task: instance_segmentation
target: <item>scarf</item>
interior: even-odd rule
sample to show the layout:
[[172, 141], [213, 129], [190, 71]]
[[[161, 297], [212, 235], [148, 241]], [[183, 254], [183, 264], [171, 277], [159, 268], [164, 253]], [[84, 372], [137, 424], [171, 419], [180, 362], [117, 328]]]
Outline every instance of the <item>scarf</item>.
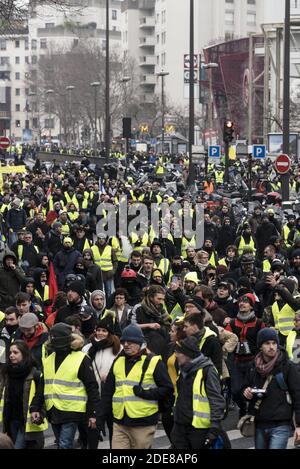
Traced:
[[94, 360], [97, 353], [97, 352], [113, 346], [113, 340], [110, 338], [105, 339], [98, 341], [94, 338], [92, 338], [91, 341], [92, 346], [90, 348], [88, 352], [88, 354], [92, 361]]
[[236, 318], [245, 323], [256, 318], [255, 312], [253, 311], [249, 312], [251, 313], [245, 314], [238, 312], [237, 316], [238, 317]]
[[277, 363], [281, 360], [282, 356], [282, 353], [279, 349], [276, 353], [275, 357], [270, 361], [266, 363], [263, 358], [263, 356], [262, 352], [259, 352], [255, 358], [255, 364], [257, 372], [263, 377], [265, 378], [270, 374]]
[[7, 366], [7, 373], [9, 377], [9, 378], [16, 379], [25, 379], [29, 374], [32, 368], [32, 365], [31, 360], [27, 360], [16, 364], [8, 363]]
[[171, 322], [171, 319], [169, 315], [161, 306], [157, 307], [152, 303], [148, 297], [146, 297], [142, 300], [141, 305], [145, 313], [154, 320], [159, 323], [163, 323], [165, 326], [169, 326]]

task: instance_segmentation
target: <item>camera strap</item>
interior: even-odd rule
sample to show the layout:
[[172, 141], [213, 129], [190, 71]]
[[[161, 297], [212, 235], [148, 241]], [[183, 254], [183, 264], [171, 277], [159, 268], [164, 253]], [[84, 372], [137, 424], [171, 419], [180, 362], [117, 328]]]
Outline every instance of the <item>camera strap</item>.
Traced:
[[[269, 375], [266, 380], [262, 388], [264, 390], [266, 390], [273, 378], [273, 375]], [[255, 411], [257, 411], [259, 408], [262, 402], [262, 399], [261, 399], [257, 400], [257, 401], [254, 406]]]

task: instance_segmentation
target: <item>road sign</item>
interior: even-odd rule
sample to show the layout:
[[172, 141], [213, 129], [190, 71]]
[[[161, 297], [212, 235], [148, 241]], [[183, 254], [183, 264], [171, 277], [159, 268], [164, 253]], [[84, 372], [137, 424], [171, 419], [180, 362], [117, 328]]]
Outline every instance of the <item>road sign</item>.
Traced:
[[288, 155], [284, 154], [282, 154], [278, 156], [275, 162], [275, 168], [278, 173], [283, 175], [284, 174], [285, 174], [290, 170], [291, 166], [291, 161]]
[[[184, 83], [189, 83], [190, 81], [190, 70], [184, 70]], [[198, 83], [198, 73], [195, 69], [194, 72], [194, 83]]]
[[10, 143], [10, 139], [8, 137], [2, 136], [0, 138], [0, 147], [1, 149], [5, 149], [9, 147]]
[[211, 158], [220, 158], [221, 156], [221, 147], [220, 145], [216, 145], [214, 146], [209, 146], [208, 151], [208, 156]]
[[253, 158], [258, 158], [258, 159], [262, 158], [266, 158], [266, 146], [264, 145], [253, 145]]
[[[185, 54], [184, 57], [184, 68], [186, 69], [190, 69], [190, 56], [189, 54]], [[194, 57], [194, 69], [198, 69], [198, 55], [195, 54]]]

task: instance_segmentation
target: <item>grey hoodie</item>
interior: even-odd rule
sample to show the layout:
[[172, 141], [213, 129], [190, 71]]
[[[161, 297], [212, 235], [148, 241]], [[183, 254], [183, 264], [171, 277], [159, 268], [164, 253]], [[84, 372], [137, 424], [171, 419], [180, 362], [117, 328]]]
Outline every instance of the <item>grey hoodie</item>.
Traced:
[[225, 405], [225, 401], [222, 395], [219, 375], [210, 359], [202, 354], [187, 364], [180, 368], [180, 374], [177, 383], [178, 396], [174, 412], [174, 422], [180, 425], [191, 425], [193, 418], [193, 385], [198, 369], [204, 369], [204, 385], [210, 406], [211, 418], [211, 427], [219, 427], [224, 414]]
[[[97, 320], [101, 319], [106, 307], [106, 296], [104, 291], [100, 290], [95, 290], [91, 293], [89, 301], [90, 305], [95, 313]], [[104, 298], [104, 304], [103, 308], [97, 310], [93, 304], [93, 299], [98, 295], [102, 295]]]

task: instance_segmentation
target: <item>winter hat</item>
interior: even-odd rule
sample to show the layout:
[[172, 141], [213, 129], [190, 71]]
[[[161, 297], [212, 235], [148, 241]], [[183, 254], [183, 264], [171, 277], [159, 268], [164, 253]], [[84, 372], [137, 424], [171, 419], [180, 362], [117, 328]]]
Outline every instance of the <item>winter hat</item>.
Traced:
[[293, 293], [295, 288], [295, 284], [294, 284], [293, 280], [287, 278], [283, 278], [279, 283], [279, 285], [283, 285], [284, 286], [288, 289], [291, 294]]
[[34, 313], [24, 313], [26, 314], [22, 315], [19, 321], [19, 327], [22, 328], [29, 328], [33, 327], [38, 324], [39, 321], [37, 317]]
[[300, 249], [296, 249], [292, 252], [292, 256], [291, 257], [293, 258], [300, 257]]
[[142, 344], [146, 342], [146, 340], [141, 329], [137, 326], [136, 326], [132, 324], [124, 328], [120, 340], [121, 343], [126, 341], [131, 342], [142, 345]]
[[264, 328], [260, 330], [257, 336], [257, 347], [260, 348], [263, 343], [271, 340], [276, 342], [279, 347], [279, 340], [277, 332], [274, 329], [270, 328]]
[[196, 296], [192, 296], [194, 297], [190, 297], [185, 300], [184, 305], [189, 304], [191, 304], [198, 308], [199, 312], [202, 312], [203, 310], [203, 303], [201, 299]]
[[186, 274], [184, 278], [184, 281], [190, 281], [195, 283], [196, 284], [200, 283], [199, 282], [199, 280], [196, 272], [190, 272]]
[[240, 277], [238, 281], [237, 282], [237, 288], [242, 287], [244, 287], [248, 289], [249, 290], [251, 290], [251, 284], [249, 279], [247, 278], [249, 277]]
[[65, 237], [63, 241], [64, 246], [66, 243], [70, 243], [73, 247], [73, 240], [69, 237]]
[[96, 325], [96, 329], [98, 328], [102, 328], [107, 330], [110, 334], [114, 334], [114, 328], [113, 319], [111, 315], [109, 315], [104, 318], [98, 321]]
[[176, 342], [175, 348], [175, 352], [178, 352], [183, 354], [193, 359], [198, 357], [202, 354], [199, 348], [199, 341], [195, 338], [197, 337], [190, 336], [180, 341]]
[[[243, 301], [247, 301], [251, 304], [252, 308], [253, 307], [256, 301], [255, 296], [251, 293], [246, 293], [246, 294], [240, 297], [238, 301], [239, 303]], [[247, 297], [247, 300], [246, 299]]]
[[84, 296], [85, 290], [84, 286], [82, 282], [78, 280], [74, 280], [76, 281], [72, 281], [68, 287], [68, 290], [66, 291], [73, 291], [77, 293], [78, 293], [79, 296], [82, 297]]
[[50, 337], [51, 345], [52, 343], [54, 349], [63, 349], [67, 346], [72, 342], [72, 328], [70, 325], [63, 323], [56, 323], [50, 330]]
[[152, 243], [150, 249], [152, 253], [152, 251], [154, 246], [159, 246], [162, 250], [162, 243], [158, 240], [154, 240]]
[[216, 274], [217, 276], [222, 275], [226, 275], [224, 274], [228, 273], [228, 269], [227, 267], [223, 265], [220, 265], [216, 267]]
[[284, 266], [280, 260], [278, 259], [274, 259], [271, 264], [271, 270], [272, 272], [279, 268], [284, 268]]
[[52, 228], [55, 230], [60, 227], [62, 227], [62, 223], [57, 221], [52, 224]]

